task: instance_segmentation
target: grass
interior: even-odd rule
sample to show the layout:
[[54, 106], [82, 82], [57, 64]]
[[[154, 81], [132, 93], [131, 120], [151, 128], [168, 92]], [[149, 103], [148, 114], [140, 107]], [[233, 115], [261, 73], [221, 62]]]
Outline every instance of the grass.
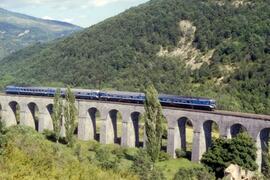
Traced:
[[192, 162], [188, 160], [183, 158], [178, 158], [180, 159], [173, 159], [166, 161], [158, 162], [156, 166], [163, 170], [164, 174], [167, 180], [168, 179], [173, 179], [174, 175], [177, 173], [180, 168], [189, 168], [200, 167], [201, 165], [196, 163], [192, 163]]
[[43, 135], [28, 127], [20, 126], [15, 126], [9, 128], [5, 136], [7, 142], [4, 146], [4, 151], [0, 148], [1, 152], [0, 157], [0, 179], [80, 179], [84, 180], [99, 179], [136, 179], [138, 178], [125, 172], [115, 171], [108, 169], [104, 169], [94, 164], [89, 162], [89, 155], [90, 157], [89, 147], [94, 146], [99, 143], [93, 142], [87, 142], [85, 143], [77, 142], [73, 148], [70, 148], [62, 144], [57, 144], [46, 139]]

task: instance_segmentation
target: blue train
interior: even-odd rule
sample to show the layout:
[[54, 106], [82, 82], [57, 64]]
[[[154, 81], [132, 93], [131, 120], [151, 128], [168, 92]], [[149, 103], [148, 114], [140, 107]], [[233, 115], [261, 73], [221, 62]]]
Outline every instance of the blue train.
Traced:
[[[143, 104], [145, 99], [144, 93], [127, 92], [115, 91], [104, 91], [96, 90], [76, 89], [72, 89], [73, 92], [77, 100], [78, 99], [98, 100], [105, 101], [110, 101], [121, 102], [136, 103]], [[171, 95], [159, 94], [159, 100], [162, 106], [167, 106], [187, 108], [207, 110], [214, 110], [216, 107], [216, 101], [212, 99], [205, 98], [191, 97], [186, 97]], [[27, 87], [7, 86], [5, 90], [6, 94], [26, 95], [37, 96], [49, 96], [53, 97], [56, 92], [56, 88], [38, 87]], [[64, 98], [66, 92], [66, 88], [61, 88], [61, 94]]]

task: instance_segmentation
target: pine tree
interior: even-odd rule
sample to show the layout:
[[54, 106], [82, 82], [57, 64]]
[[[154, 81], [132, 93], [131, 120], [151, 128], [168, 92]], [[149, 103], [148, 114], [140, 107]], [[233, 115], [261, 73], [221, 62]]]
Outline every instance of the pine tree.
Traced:
[[75, 126], [77, 110], [75, 106], [75, 97], [70, 88], [68, 86], [66, 94], [66, 99], [64, 111], [65, 125], [66, 135], [66, 139], [68, 143], [69, 146], [73, 146], [73, 134], [75, 130], [76, 127]]
[[63, 102], [61, 96], [61, 90], [59, 89], [57, 89], [54, 98], [53, 112], [52, 116], [53, 126], [53, 130], [55, 134], [56, 142], [58, 143], [60, 136], [61, 126], [63, 119]]
[[158, 94], [155, 88], [152, 85], [147, 88], [145, 95], [146, 95], [145, 103], [144, 104], [145, 112], [143, 116], [145, 124], [146, 138], [147, 136], [146, 143], [146, 148], [147, 152], [151, 158], [152, 161], [155, 162], [158, 160], [161, 146], [162, 134], [163, 130], [162, 129], [162, 124], [164, 120], [164, 118], [162, 112], [162, 108], [158, 99]]

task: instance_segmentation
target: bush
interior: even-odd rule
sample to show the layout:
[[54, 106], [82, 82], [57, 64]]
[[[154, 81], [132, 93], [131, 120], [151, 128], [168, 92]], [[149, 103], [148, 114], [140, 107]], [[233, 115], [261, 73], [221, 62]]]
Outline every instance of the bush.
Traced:
[[187, 157], [187, 155], [186, 151], [182, 150], [178, 148], [175, 150], [176, 156], [178, 158], [182, 158]]
[[96, 160], [98, 161], [98, 165], [103, 168], [106, 169], [117, 169], [117, 167], [119, 163], [120, 159], [116, 156], [114, 156], [106, 146], [104, 147], [99, 147], [101, 148], [97, 149], [96, 154]]
[[164, 179], [164, 176], [161, 169], [160, 171], [156, 166], [155, 168], [154, 164], [145, 149], [140, 149], [135, 159], [131, 168], [131, 170], [137, 174], [141, 180], [159, 180]]
[[159, 157], [159, 161], [165, 161], [170, 159], [171, 157], [169, 154], [163, 151], [160, 151]]
[[229, 139], [218, 139], [214, 141], [213, 140], [212, 147], [206, 152], [205, 152], [201, 160], [201, 162], [211, 169], [215, 173], [216, 177], [223, 177], [225, 168], [230, 164], [236, 164], [246, 169], [253, 171], [255, 171], [258, 167], [256, 163], [256, 148], [255, 144], [251, 138], [252, 137], [249, 137], [247, 133], [239, 133], [235, 138]]
[[196, 167], [191, 169], [185, 168], [181, 168], [177, 173], [174, 178], [174, 180], [196, 180], [194, 179], [203, 180], [214, 180], [215, 178], [216, 177], [211, 174], [204, 168], [198, 167]]

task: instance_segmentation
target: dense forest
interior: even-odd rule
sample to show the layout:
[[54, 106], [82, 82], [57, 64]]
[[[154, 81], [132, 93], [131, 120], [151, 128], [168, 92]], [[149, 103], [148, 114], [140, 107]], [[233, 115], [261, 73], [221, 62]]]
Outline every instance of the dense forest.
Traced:
[[266, 0], [235, 1], [197, 0], [152, 0], [144, 4], [126, 11], [114, 17], [108, 19], [81, 32], [76, 33], [70, 37], [46, 44], [39, 44], [17, 52], [1, 61], [0, 74], [0, 82], [2, 89], [6, 84], [52, 86], [59, 86], [70, 85], [74, 87], [136, 91], [142, 91], [147, 83], [152, 82], [159, 92], [182, 95], [203, 96], [217, 99], [219, 109], [257, 113], [270, 114], [270, 1]]

